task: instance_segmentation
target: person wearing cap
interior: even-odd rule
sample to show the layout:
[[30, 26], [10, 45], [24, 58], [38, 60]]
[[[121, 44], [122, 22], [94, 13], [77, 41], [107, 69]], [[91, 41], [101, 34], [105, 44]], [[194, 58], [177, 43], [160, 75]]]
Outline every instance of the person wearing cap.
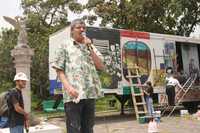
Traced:
[[86, 30], [86, 26], [83, 20], [79, 19], [75, 19], [75, 20], [71, 22], [71, 38], [67, 40], [67, 38], [65, 43], [61, 44], [59, 49], [57, 50], [56, 55], [54, 59], [53, 67], [56, 71], [59, 78], [62, 83], [63, 87], [63, 98], [66, 117], [66, 121], [67, 133], [93, 133], [94, 120], [95, 114], [95, 99], [101, 96], [100, 88], [101, 88], [100, 80], [97, 73], [96, 69], [104, 69], [104, 65], [102, 60], [102, 56], [98, 50], [94, 46], [89, 38], [85, 34]]
[[24, 103], [22, 93], [22, 89], [25, 89], [26, 85], [26, 83], [28, 80], [28, 79], [25, 73], [20, 72], [15, 75], [14, 79], [16, 86], [16, 87], [12, 89], [13, 90], [9, 92], [9, 96], [7, 101], [8, 105], [8, 115], [9, 123], [10, 133], [24, 133], [24, 126], [26, 126], [26, 129], [29, 125], [28, 124], [29, 117], [28, 119], [28, 114], [24, 109]]

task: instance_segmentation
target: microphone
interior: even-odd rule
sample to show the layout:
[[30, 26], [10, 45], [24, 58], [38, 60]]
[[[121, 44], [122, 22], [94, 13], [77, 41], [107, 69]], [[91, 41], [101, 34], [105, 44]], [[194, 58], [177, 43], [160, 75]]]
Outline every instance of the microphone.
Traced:
[[88, 43], [86, 42], [87, 40], [86, 39], [88, 39], [86, 35], [86, 32], [82, 32], [81, 34], [84, 38], [85, 40], [83, 40], [87, 43], [85, 43], [87, 46], [89, 51], [92, 51], [93, 49], [92, 45], [90, 44], [92, 43]]
[[81, 35], [84, 37], [86, 37], [86, 32], [82, 32]]

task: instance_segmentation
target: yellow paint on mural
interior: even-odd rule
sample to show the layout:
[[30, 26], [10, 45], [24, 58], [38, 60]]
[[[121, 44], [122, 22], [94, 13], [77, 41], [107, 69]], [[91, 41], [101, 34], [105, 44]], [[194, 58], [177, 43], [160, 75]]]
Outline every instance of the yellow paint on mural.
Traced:
[[153, 69], [152, 72], [153, 70], [153, 80], [154, 86], [161, 86], [165, 85], [165, 70], [157, 70]]

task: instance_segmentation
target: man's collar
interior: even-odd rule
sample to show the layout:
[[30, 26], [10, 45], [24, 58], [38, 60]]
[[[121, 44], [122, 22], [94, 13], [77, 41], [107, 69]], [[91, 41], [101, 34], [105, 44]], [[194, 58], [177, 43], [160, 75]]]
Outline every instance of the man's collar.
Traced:
[[73, 43], [73, 45], [80, 45], [81, 43], [76, 41], [75, 39], [71, 37], [70, 39]]
[[21, 91], [23, 90], [17, 87], [14, 87], [16, 88], [16, 90]]

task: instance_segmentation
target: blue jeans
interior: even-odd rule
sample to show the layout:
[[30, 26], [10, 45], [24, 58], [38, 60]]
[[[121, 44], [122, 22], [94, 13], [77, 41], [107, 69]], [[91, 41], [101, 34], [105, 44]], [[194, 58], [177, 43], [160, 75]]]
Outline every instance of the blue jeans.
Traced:
[[80, 100], [80, 102], [76, 104], [77, 103], [71, 102], [65, 103], [65, 109], [66, 121], [67, 133], [93, 133], [94, 120], [95, 116], [95, 100], [93, 99], [82, 99], [84, 100]]
[[10, 129], [10, 133], [24, 133], [24, 126], [16, 126], [11, 128]]
[[147, 105], [147, 109], [150, 116], [151, 115], [152, 116], [154, 111], [153, 104], [153, 102], [152, 97], [148, 96], [146, 96], [145, 99]]
[[0, 128], [4, 128], [8, 127], [8, 119], [9, 118], [5, 117], [0, 116]]

